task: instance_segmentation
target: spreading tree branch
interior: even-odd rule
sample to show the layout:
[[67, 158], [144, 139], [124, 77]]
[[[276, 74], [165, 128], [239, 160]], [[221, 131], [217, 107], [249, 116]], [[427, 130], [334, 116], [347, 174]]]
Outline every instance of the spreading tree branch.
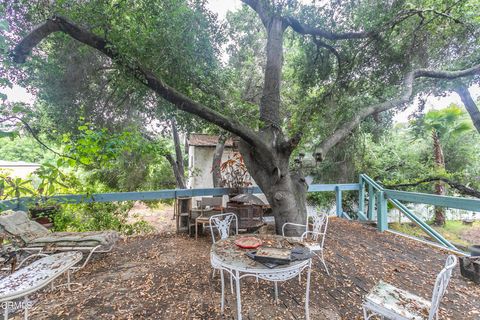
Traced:
[[117, 50], [113, 44], [89, 31], [60, 16], [55, 16], [38, 26], [19, 42], [12, 52], [12, 56], [15, 62], [20, 63], [25, 62], [26, 58], [34, 47], [51, 34], [55, 32], [62, 32], [83, 43], [101, 52], [126, 69], [139, 81], [154, 91], [160, 96], [174, 105], [181, 110], [197, 116], [222, 128], [237, 135], [251, 145], [257, 145], [262, 143], [258, 136], [251, 130], [235, 120], [229, 119], [221, 114], [196, 102], [169, 86], [160, 79], [156, 77], [152, 71], [146, 69], [138, 62], [127, 61]]
[[472, 197], [480, 198], [480, 191], [474, 189], [466, 186], [462, 184], [448, 179], [443, 177], [432, 177], [430, 178], [423, 179], [421, 180], [413, 183], [409, 183], [392, 185], [384, 185], [385, 188], [395, 188], [408, 187], [417, 186], [424, 183], [441, 181], [446, 183], [451, 186], [451, 187], [456, 189], [463, 195], [474, 196]]
[[269, 12], [262, 1], [263, 0], [240, 0], [244, 3], [253, 9], [259, 16], [261, 20], [265, 27], [268, 27], [269, 24], [271, 19], [271, 14], [270, 16]]
[[295, 18], [288, 16], [284, 17], [284, 21], [296, 32], [304, 35], [309, 35], [321, 37], [330, 40], [335, 40], [360, 39], [369, 38], [374, 36], [377, 33], [373, 31], [350, 32], [336, 33], [325, 29], [312, 27], [308, 25], [302, 23]]
[[414, 80], [418, 78], [429, 78], [450, 80], [462, 77], [469, 76], [480, 73], [480, 64], [478, 64], [468, 69], [456, 71], [444, 71], [423, 69], [419, 69], [409, 72], [405, 78], [403, 84], [402, 93], [399, 98], [374, 105], [368, 107], [360, 110], [358, 112], [351, 120], [345, 123], [335, 130], [332, 135], [331, 135], [320, 143], [316, 150], [315, 155], [318, 161], [322, 161], [324, 158], [326, 153], [334, 146], [341, 141], [354, 129], [359, 125], [362, 120], [371, 115], [389, 110], [403, 105], [409, 101], [413, 93]]
[[37, 143], [47, 150], [60, 157], [62, 157], [70, 159], [83, 163], [80, 159], [75, 158], [68, 155], [62, 154], [58, 152], [51, 148], [42, 141], [37, 135], [29, 124], [28, 122], [21, 118], [16, 116], [10, 116], [10, 117], [3, 119], [2, 118], [2, 122], [13, 120], [16, 120], [21, 122], [25, 128], [27, 130]]

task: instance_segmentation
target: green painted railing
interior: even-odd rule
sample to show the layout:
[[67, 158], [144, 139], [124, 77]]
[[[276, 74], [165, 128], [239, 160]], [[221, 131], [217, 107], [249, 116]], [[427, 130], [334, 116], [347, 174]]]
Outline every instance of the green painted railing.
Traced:
[[[450, 249], [459, 250], [440, 234], [412, 212], [401, 201], [416, 203], [428, 204], [445, 207], [476, 211], [480, 211], [480, 200], [457, 197], [442, 196], [426, 194], [385, 189], [365, 174], [360, 174], [359, 203], [358, 218], [362, 220], [377, 221], [377, 228], [381, 231], [388, 230], [387, 209], [387, 202], [389, 201], [397, 208], [408, 218], [441, 245]], [[367, 212], [365, 215], [365, 203], [366, 189], [368, 189], [368, 203]]]
[[[400, 201], [419, 203], [476, 211], [480, 211], [480, 200], [454, 197], [441, 196], [385, 189], [365, 174], [360, 174], [359, 183], [341, 184], [314, 184], [309, 186], [308, 192], [335, 192], [336, 198], [336, 215], [343, 218], [352, 219], [343, 209], [343, 191], [359, 191], [357, 219], [368, 221], [376, 221], [377, 227], [380, 231], [388, 230], [387, 205], [388, 200], [413, 222], [444, 247], [452, 249], [457, 249], [451, 243], [412, 212]], [[97, 202], [118, 202], [125, 201], [171, 199], [182, 197], [215, 196], [231, 194], [232, 190], [227, 188], [205, 188], [203, 189], [174, 189], [140, 192], [124, 192], [83, 195], [59, 195], [47, 198], [48, 200], [60, 204], [73, 204]], [[25, 197], [20, 199], [0, 201], [0, 211], [11, 209], [18, 210], [24, 210], [38, 202], [46, 199], [42, 199]], [[244, 188], [244, 192], [258, 194], [262, 193], [258, 187]], [[368, 205], [365, 209], [365, 199], [368, 199]]]
[[[226, 188], [205, 188], [203, 189], [174, 189], [140, 192], [124, 192], [108, 193], [85, 195], [59, 195], [46, 198], [38, 198], [26, 197], [18, 199], [0, 201], [0, 211], [11, 209], [16, 210], [24, 210], [38, 202], [42, 202], [47, 201], [60, 204], [73, 204], [97, 202], [119, 202], [124, 201], [147, 200], [172, 199], [183, 197], [215, 196], [232, 194], [232, 189]], [[336, 196], [336, 212], [338, 217], [347, 215], [343, 210], [342, 201], [342, 191], [359, 191], [359, 185], [354, 183], [352, 184], [314, 184], [309, 186], [308, 192], [335, 192]], [[245, 188], [243, 192], [258, 194], [263, 193], [257, 186], [250, 188]]]

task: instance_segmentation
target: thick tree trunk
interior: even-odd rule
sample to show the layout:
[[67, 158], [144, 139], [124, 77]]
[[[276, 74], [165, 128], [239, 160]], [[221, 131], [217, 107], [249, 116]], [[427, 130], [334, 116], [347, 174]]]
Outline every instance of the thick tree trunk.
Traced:
[[172, 154], [169, 153], [165, 155], [165, 157], [169, 162], [172, 168], [176, 181], [176, 187], [180, 189], [186, 189], [185, 180], [184, 182], [184, 177], [180, 172], [176, 162]]
[[225, 143], [228, 135], [225, 133], [220, 134], [220, 135], [214, 152], [212, 164], [212, 173], [213, 185], [215, 188], [219, 187], [223, 187], [221, 172], [221, 160], [223, 155]]
[[477, 129], [478, 133], [480, 133], [480, 112], [477, 106], [472, 98], [468, 89], [466, 86], [460, 85], [462, 86], [457, 87], [455, 90], [460, 97], [466, 108], [476, 129]]
[[[182, 177], [183, 182], [184, 180], [185, 173], [183, 155], [182, 153], [180, 140], [177, 127], [176, 120], [175, 118], [172, 118], [171, 123], [172, 129], [172, 133], [174, 144], [175, 149], [176, 161], [178, 167], [178, 171], [179, 171]], [[183, 184], [185, 184], [184, 181]]]
[[267, 54], [267, 59], [265, 73], [263, 92], [260, 105], [260, 119], [266, 123], [264, 124], [279, 126], [281, 121], [280, 116], [280, 92], [281, 76], [283, 60], [283, 35], [286, 27], [283, 23], [282, 19], [278, 17], [272, 17], [268, 26], [267, 27], [268, 37], [266, 50]]
[[171, 165], [176, 180], [177, 188], [182, 189], [186, 189], [185, 176], [182, 151], [181, 150], [181, 146], [175, 118], [172, 118], [171, 122], [172, 130], [172, 134], [174, 143], [175, 153], [175, 158], [170, 154], [165, 155], [165, 156]]
[[[306, 196], [307, 186], [301, 173], [289, 172], [289, 159], [292, 151], [300, 139], [287, 140], [280, 129], [281, 122], [280, 109], [280, 93], [281, 75], [283, 60], [283, 35], [287, 26], [282, 18], [267, 13], [259, 9], [259, 13], [267, 30], [268, 38], [266, 51], [267, 55], [263, 92], [260, 105], [260, 118], [263, 122], [263, 127], [259, 130], [258, 134], [263, 143], [255, 145], [250, 144], [244, 140], [240, 140], [239, 148], [249, 172], [252, 177], [264, 193], [272, 209], [275, 218], [277, 234], [281, 234], [283, 224], [289, 222], [306, 224]], [[298, 236], [303, 232], [299, 227], [286, 229], [287, 235]]]
[[[438, 134], [434, 128], [432, 131], [432, 136], [434, 149], [435, 165], [438, 169], [445, 169], [445, 164], [443, 150], [441, 145]], [[441, 226], [445, 225], [445, 208], [436, 206], [435, 208], [435, 212], [434, 225]], [[443, 181], [439, 181], [435, 183], [435, 194], [440, 195], [445, 195], [445, 185]]]
[[[240, 141], [239, 148], [249, 172], [252, 177], [264, 193], [272, 209], [275, 218], [277, 234], [281, 234], [283, 224], [287, 222], [306, 224], [306, 199], [307, 185], [301, 173], [297, 172], [291, 172], [289, 169], [289, 160], [291, 151], [282, 147], [284, 140], [283, 135], [276, 129], [270, 128], [262, 131], [264, 140], [271, 142], [267, 150], [253, 147], [243, 141]], [[295, 236], [299, 236], [303, 231], [298, 228], [291, 228], [286, 230], [288, 235]]]

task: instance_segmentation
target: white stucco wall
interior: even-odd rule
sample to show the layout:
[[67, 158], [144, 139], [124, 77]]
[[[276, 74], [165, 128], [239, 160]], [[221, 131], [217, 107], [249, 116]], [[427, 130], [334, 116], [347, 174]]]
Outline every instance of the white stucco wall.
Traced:
[[[188, 173], [187, 188], [213, 188], [213, 182], [211, 170], [212, 166], [213, 156], [215, 150], [215, 146], [189, 146], [189, 155], [188, 166], [189, 170]], [[222, 163], [228, 159], [233, 153], [232, 148], [226, 147], [222, 156]], [[262, 194], [258, 195], [266, 204], [267, 202], [265, 196]], [[252, 178], [252, 186], [258, 186], [253, 179]], [[194, 206], [195, 204], [195, 200], [200, 200], [201, 196], [194, 199]], [[224, 205], [226, 202], [226, 197], [224, 197]]]
[[[189, 146], [189, 178], [187, 184], [187, 188], [213, 188], [213, 182], [211, 170], [212, 167], [213, 155], [216, 147], [200, 146], [202, 147], [194, 146]], [[222, 158], [222, 162], [226, 161], [233, 152], [231, 148], [225, 148]]]
[[40, 165], [39, 164], [19, 162], [0, 161], [0, 171], [4, 172], [13, 177], [17, 177], [22, 178], [24, 179], [28, 177], [28, 175], [32, 173], [40, 167]]

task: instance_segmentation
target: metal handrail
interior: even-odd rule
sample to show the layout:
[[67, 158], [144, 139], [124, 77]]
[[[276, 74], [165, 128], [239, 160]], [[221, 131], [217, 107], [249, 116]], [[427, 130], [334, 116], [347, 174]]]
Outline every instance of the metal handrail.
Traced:
[[[0, 201], [0, 210], [9, 210], [7, 209], [24, 210], [29, 205], [34, 204], [39, 200], [49, 200], [56, 203], [72, 204], [98, 202], [130, 201], [141, 200], [148, 200], [171, 199], [182, 197], [214, 196], [227, 195], [232, 193], [232, 189], [228, 188], [204, 188], [200, 189], [169, 189], [153, 191], [133, 192], [123, 192], [92, 194], [78, 194], [58, 195], [40, 199], [33, 197], [24, 197], [17, 199]], [[347, 191], [358, 191], [360, 185], [354, 183], [350, 184], [313, 184], [309, 186], [308, 192], [323, 192], [334, 191], [338, 192]], [[259, 187], [250, 187], [243, 190], [247, 193], [261, 194], [262, 192]]]
[[387, 215], [387, 209], [386, 202], [389, 201], [403, 213], [408, 218], [441, 245], [447, 248], [458, 251], [456, 247], [433, 228], [423, 221], [405, 206], [400, 200], [417, 203], [422, 203], [454, 208], [476, 211], [480, 211], [480, 200], [455, 197], [442, 196], [419, 193], [385, 189], [371, 178], [365, 174], [361, 174], [360, 177], [359, 205], [359, 217], [363, 220], [370, 220], [367, 218], [372, 218], [370, 213], [368, 217], [363, 213], [364, 207], [364, 187], [368, 186], [370, 191], [369, 193], [374, 199], [370, 199], [369, 204], [369, 214], [373, 209], [376, 196], [377, 198], [377, 226], [381, 232], [388, 230]]

